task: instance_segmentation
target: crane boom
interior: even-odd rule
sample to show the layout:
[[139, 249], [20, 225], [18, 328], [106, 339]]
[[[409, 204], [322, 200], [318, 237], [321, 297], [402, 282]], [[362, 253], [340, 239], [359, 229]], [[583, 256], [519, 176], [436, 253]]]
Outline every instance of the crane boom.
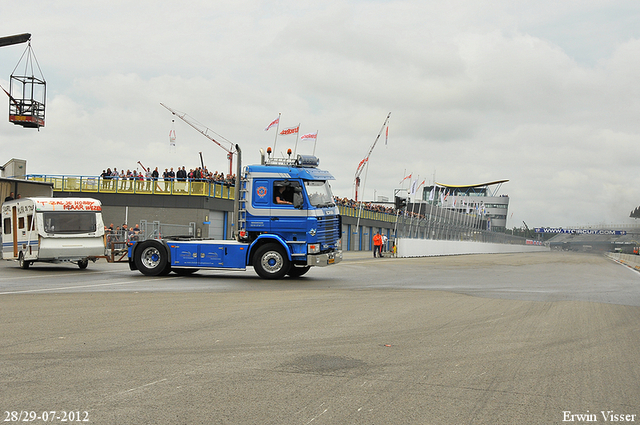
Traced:
[[[199, 123], [187, 114], [173, 109], [162, 103], [159, 103], [165, 108], [169, 110], [172, 114], [176, 116], [203, 135], [227, 152], [227, 158], [229, 161], [229, 174], [233, 174], [233, 156], [236, 152], [233, 143], [225, 139], [226, 142], [231, 146], [228, 148], [214, 138], [210, 133], [216, 133], [209, 128]], [[220, 137], [224, 139], [221, 135]]]
[[375, 140], [371, 146], [367, 155], [359, 164], [356, 171], [355, 176], [355, 200], [357, 203], [358, 197], [358, 189], [360, 182], [360, 175], [367, 164], [370, 156], [378, 141], [390, 118], [391, 112], [389, 112]]
[[14, 35], [10, 36], [0, 37], [0, 47], [23, 43], [29, 41], [31, 37], [31, 33], [24, 33], [22, 34]]

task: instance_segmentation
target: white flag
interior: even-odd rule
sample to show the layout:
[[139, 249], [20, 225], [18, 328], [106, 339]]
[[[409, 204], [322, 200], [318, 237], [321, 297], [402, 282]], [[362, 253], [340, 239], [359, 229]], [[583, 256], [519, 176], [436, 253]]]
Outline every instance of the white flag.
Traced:
[[411, 195], [415, 195], [415, 194], [417, 190], [418, 180], [414, 180], [411, 185], [410, 194]]
[[295, 126], [297, 127], [292, 127], [283, 129], [279, 134], [282, 135], [297, 134], [299, 131], [299, 126]]

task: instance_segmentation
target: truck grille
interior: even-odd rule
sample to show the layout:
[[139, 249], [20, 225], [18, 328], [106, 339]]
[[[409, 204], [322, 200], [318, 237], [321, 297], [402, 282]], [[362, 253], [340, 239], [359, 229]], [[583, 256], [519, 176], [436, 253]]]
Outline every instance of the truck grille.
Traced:
[[321, 250], [324, 251], [328, 249], [336, 247], [336, 242], [340, 239], [341, 231], [341, 219], [339, 215], [332, 216], [318, 217], [317, 220], [318, 225], [317, 232], [318, 241], [321, 245]]

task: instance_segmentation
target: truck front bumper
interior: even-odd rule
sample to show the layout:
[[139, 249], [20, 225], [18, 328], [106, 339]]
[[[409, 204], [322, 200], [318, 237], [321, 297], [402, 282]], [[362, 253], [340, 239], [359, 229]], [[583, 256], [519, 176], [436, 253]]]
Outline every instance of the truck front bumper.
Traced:
[[342, 261], [343, 257], [343, 253], [341, 249], [333, 252], [317, 254], [307, 254], [307, 266], [326, 266], [336, 264]]

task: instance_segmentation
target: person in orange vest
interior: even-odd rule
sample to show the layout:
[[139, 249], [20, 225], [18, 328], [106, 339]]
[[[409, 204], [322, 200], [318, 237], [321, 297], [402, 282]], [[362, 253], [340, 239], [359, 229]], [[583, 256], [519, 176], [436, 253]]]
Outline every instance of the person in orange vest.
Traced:
[[379, 231], [374, 235], [373, 240], [374, 246], [374, 250], [373, 255], [375, 259], [376, 256], [380, 257], [382, 256], [381, 252], [382, 244], [383, 244], [382, 237]]

